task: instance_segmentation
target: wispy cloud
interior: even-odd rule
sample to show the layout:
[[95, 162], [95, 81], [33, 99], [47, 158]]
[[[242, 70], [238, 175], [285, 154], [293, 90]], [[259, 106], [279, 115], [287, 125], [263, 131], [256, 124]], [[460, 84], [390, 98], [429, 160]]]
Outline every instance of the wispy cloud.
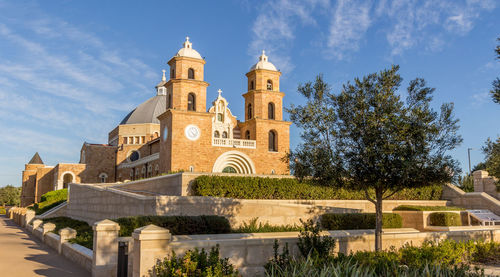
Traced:
[[275, 60], [278, 67], [293, 70], [293, 64], [290, 59], [290, 50], [293, 46], [297, 30], [302, 27], [307, 26], [315, 30], [316, 35], [313, 47], [321, 46], [325, 57], [339, 60], [346, 59], [361, 48], [369, 32], [384, 34], [388, 47], [389, 56], [400, 55], [409, 49], [418, 48], [433, 52], [442, 51], [446, 46], [447, 36], [465, 35], [473, 29], [476, 20], [480, 18], [481, 13], [491, 11], [495, 8], [495, 2], [491, 0], [445, 0], [441, 1], [427, 0], [422, 1], [408, 0], [388, 1], [384, 0], [376, 1], [369, 0], [305, 1], [282, 0], [277, 2], [267, 2], [261, 6], [257, 17], [252, 26], [253, 41], [249, 48], [249, 52], [254, 56], [262, 47], [270, 50], [271, 59]]

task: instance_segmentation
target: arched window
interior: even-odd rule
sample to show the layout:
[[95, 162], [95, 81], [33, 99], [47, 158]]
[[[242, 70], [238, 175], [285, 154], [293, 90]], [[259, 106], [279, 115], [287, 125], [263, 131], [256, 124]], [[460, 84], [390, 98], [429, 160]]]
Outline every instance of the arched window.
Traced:
[[235, 168], [231, 166], [229, 166], [225, 167], [222, 171], [224, 173], [237, 173], [237, 172]]
[[154, 138], [158, 138], [159, 136], [159, 132], [154, 132]]
[[195, 74], [194, 69], [190, 68], [188, 70], [188, 79], [195, 79]]
[[171, 68], [170, 74], [170, 78], [173, 79], [175, 78], [175, 69], [173, 68]]
[[252, 118], [252, 105], [250, 104], [248, 104], [247, 111], [247, 118], [250, 119]]
[[273, 85], [272, 80], [268, 79], [270, 80], [267, 80], [267, 90], [273, 90]]
[[188, 110], [191, 111], [196, 111], [196, 101], [195, 94], [193, 93], [189, 93], [188, 98]]
[[269, 130], [269, 151], [276, 152], [277, 152], [277, 136], [275, 131], [271, 130], [270, 132]]
[[245, 139], [250, 139], [250, 132], [248, 129], [245, 133]]
[[168, 93], [167, 104], [167, 109], [172, 107], [172, 94], [170, 93]]
[[147, 170], [147, 176], [150, 177], [152, 176], [152, 166], [153, 165], [149, 164]]
[[268, 119], [275, 119], [275, 108], [274, 103], [270, 102], [269, 104], [268, 102]]
[[107, 181], [108, 176], [107, 174], [103, 172], [104, 173], [100, 173], [99, 176], [99, 178], [101, 183], [106, 183]]
[[255, 84], [253, 80], [251, 81], [250, 82], [250, 90], [254, 90], [255, 86]]
[[214, 133], [214, 137], [217, 138], [221, 137], [220, 136], [220, 135], [219, 131], [215, 131]]
[[222, 138], [227, 138], [228, 136], [227, 132], [225, 130], [222, 134]]

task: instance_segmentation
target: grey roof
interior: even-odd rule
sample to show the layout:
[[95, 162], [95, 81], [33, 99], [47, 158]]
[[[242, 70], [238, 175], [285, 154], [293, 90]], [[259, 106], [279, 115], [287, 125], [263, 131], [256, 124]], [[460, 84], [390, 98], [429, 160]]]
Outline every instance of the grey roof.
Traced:
[[37, 151], [28, 163], [29, 164], [44, 164], [41, 158], [38, 153]]
[[156, 95], [140, 105], [132, 111], [121, 121], [120, 125], [125, 124], [157, 123], [156, 124], [160, 123], [157, 117], [162, 114], [166, 111], [166, 95]]

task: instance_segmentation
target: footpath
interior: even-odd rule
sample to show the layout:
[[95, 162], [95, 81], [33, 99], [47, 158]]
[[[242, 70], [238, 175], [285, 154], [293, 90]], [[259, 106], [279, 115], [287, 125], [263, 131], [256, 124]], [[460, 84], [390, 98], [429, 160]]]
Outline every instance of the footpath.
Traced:
[[62, 277], [68, 276], [77, 277], [86, 277], [91, 275], [87, 271], [63, 257], [52, 249], [42, 243], [36, 238], [26, 232], [12, 221], [1, 215], [0, 218], [0, 276], [11, 277], [24, 277], [39, 276]]

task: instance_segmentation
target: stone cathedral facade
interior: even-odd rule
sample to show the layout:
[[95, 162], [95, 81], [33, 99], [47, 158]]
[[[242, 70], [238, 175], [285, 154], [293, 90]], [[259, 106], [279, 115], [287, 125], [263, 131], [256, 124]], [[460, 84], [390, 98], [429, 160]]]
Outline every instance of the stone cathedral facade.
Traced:
[[62, 163], [52, 166], [45, 166], [37, 152], [26, 166], [22, 176], [22, 206], [26, 206], [40, 201], [40, 196], [49, 191], [64, 188], [70, 182], [87, 183], [109, 183], [153, 177], [165, 173], [184, 171], [197, 172], [218, 172], [248, 174], [289, 174], [288, 164], [282, 159], [289, 150], [289, 134], [290, 122], [283, 120], [283, 98], [285, 94], [280, 91], [280, 73], [263, 52], [254, 66], [246, 73], [247, 87], [243, 95], [245, 103], [245, 117], [239, 121], [232, 113], [227, 102], [219, 89], [217, 98], [207, 105], [207, 89], [209, 85], [204, 79], [204, 67], [206, 62], [198, 52], [192, 48], [192, 44], [187, 37], [182, 47], [168, 62], [170, 69], [167, 75], [164, 69], [162, 80], [156, 87], [156, 95], [139, 105], [132, 111], [108, 134], [108, 144], [96, 144], [84, 143], [81, 150], [79, 163], [74, 164]]

